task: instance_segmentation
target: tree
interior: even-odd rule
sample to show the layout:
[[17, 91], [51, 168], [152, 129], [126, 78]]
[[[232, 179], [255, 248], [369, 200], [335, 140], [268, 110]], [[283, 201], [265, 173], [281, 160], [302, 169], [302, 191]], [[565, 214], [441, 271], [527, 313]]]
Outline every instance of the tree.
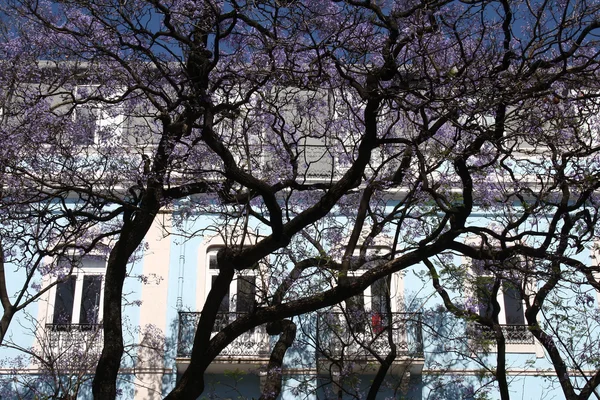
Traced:
[[[593, 373], [580, 389], [567, 371], [580, 363], [561, 331], [545, 313], [552, 307], [571, 307], [555, 299], [566, 285], [576, 282], [598, 291], [597, 267], [581, 261], [577, 254], [592, 247], [597, 237], [598, 142], [597, 55], [598, 6], [590, 2], [571, 3], [487, 1], [465, 2], [253, 2], [119, 1], [51, 2], [12, 0], [2, 7], [3, 20], [13, 19], [3, 42], [5, 60], [25, 60], [2, 73], [6, 82], [16, 70], [17, 84], [31, 100], [16, 116], [38, 113], [19, 132], [19, 152], [5, 156], [2, 176], [6, 187], [35, 189], [34, 203], [51, 204], [66, 233], [77, 227], [91, 236], [82, 249], [111, 236], [104, 293], [104, 344], [92, 385], [95, 398], [114, 398], [123, 345], [121, 301], [127, 263], [162, 208], [174, 208], [181, 216], [207, 212], [217, 215], [218, 231], [228, 245], [217, 254], [219, 273], [204, 306], [194, 340], [189, 368], [168, 398], [196, 398], [204, 389], [203, 372], [220, 351], [245, 331], [264, 323], [280, 340], [271, 360], [275, 368], [294, 339], [295, 324], [290, 318], [340, 303], [392, 273], [427, 266], [429, 283], [454, 315], [490, 328], [498, 347], [495, 376], [502, 398], [510, 397], [497, 304], [491, 300], [492, 315], [479, 315], [450, 296], [447, 285], [457, 278], [461, 286], [477, 279], [453, 266], [453, 256], [482, 261], [487, 275], [492, 276], [489, 299], [505, 281], [511, 281], [525, 300], [526, 326], [547, 350], [566, 398], [588, 398], [600, 382], [600, 372]], [[275, 254], [280, 256], [270, 272], [280, 284], [249, 316], [237, 319], [211, 339], [220, 304], [234, 275]], [[381, 241], [389, 242], [389, 251], [360, 277], [349, 279], [357, 252], [360, 265], [371, 261], [366, 250]], [[273, 374], [264, 398], [276, 396], [281, 374]], [[296, 291], [297, 284], [314, 280], [325, 283], [308, 291]], [[538, 288], [526, 293], [525, 282], [534, 278]], [[31, 151], [46, 142], [45, 153]], [[594, 342], [587, 329], [581, 337]], [[111, 123], [97, 124], [98, 116]]]

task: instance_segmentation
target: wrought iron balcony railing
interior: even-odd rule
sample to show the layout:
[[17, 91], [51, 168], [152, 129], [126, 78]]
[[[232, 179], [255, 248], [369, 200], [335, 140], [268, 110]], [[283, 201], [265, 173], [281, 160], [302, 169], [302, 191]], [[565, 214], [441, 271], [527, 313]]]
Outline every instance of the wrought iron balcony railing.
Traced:
[[[531, 345], [535, 344], [534, 336], [529, 330], [527, 325], [522, 325], [500, 324], [500, 327], [504, 336], [506, 344]], [[481, 339], [486, 341], [495, 342], [495, 336], [492, 328], [482, 325], [473, 323], [468, 325], [468, 336], [472, 339]]]
[[333, 312], [319, 313], [317, 320], [317, 347], [320, 357], [330, 358], [336, 358], [342, 355], [348, 359], [366, 359], [377, 356], [385, 357], [389, 354], [392, 342], [396, 347], [397, 356], [423, 357], [423, 346], [421, 313], [395, 313], [387, 314], [362, 312]]
[[62, 368], [69, 369], [92, 369], [100, 356], [103, 346], [103, 328], [102, 324], [46, 324], [46, 335], [41, 343], [44, 352], [48, 353]]
[[[220, 356], [233, 357], [254, 357], [263, 358], [269, 356], [269, 337], [263, 324], [250, 331], [246, 332], [237, 338], [219, 354]], [[200, 316], [201, 312], [179, 312], [179, 319], [177, 357], [182, 358], [190, 358], [194, 337]], [[230, 312], [231, 313], [218, 313], [212, 332], [215, 334], [237, 318], [247, 314]]]
[[46, 324], [46, 329], [49, 331], [63, 331], [67, 332], [80, 331], [97, 331], [102, 329], [102, 324], [94, 323], [75, 324], [69, 323], [61, 323], [59, 324]]

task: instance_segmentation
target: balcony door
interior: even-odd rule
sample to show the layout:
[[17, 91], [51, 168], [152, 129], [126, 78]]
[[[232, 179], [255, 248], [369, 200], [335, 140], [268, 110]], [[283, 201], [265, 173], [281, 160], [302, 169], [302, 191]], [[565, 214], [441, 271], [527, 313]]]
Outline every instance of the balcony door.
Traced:
[[[105, 268], [105, 258], [87, 255], [76, 261], [76, 266], [72, 274], [57, 283], [54, 289], [54, 295], [50, 297], [53, 301], [52, 326], [52, 330], [87, 330], [94, 329], [101, 321], [102, 314], [101, 304], [103, 280]], [[63, 263], [71, 261], [59, 261], [59, 264]], [[63, 268], [70, 269], [69, 265]]]
[[[255, 270], [250, 270], [243, 273], [244, 274], [237, 273], [231, 283], [226, 294], [222, 299], [219, 308], [217, 319], [213, 328], [213, 332], [218, 332], [239, 316], [253, 312], [256, 305], [257, 279]], [[207, 288], [206, 293], [209, 293], [219, 273], [217, 261], [217, 253], [220, 248], [211, 248], [207, 251], [208, 279], [206, 280]]]
[[[392, 305], [387, 303], [391, 302], [390, 289], [390, 277], [383, 277], [375, 282], [362, 293], [348, 298], [345, 302], [345, 313], [350, 325], [354, 327], [357, 332], [364, 332], [368, 325], [375, 331], [380, 331], [384, 329], [389, 318], [388, 306], [390, 310]], [[355, 275], [348, 278], [351, 280], [357, 279], [359, 275]]]

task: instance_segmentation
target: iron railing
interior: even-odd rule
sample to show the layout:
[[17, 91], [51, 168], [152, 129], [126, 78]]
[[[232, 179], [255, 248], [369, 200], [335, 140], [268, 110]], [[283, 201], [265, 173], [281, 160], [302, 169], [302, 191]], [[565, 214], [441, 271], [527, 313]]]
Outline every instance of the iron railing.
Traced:
[[[529, 330], [527, 325], [505, 324], [499, 324], [506, 342], [506, 344], [519, 344], [530, 345], [535, 344], [534, 336]], [[468, 335], [471, 339], [495, 342], [495, 336], [492, 328], [482, 325], [473, 323], [468, 326]]]
[[[241, 335], [237, 338], [220, 353], [220, 356], [233, 357], [269, 357], [269, 337], [263, 324]], [[177, 349], [177, 357], [184, 358], [190, 358], [194, 337], [201, 313], [199, 312], [179, 312], [178, 342]], [[214, 335], [239, 317], [248, 314], [231, 312], [229, 313], [218, 313], [212, 330]]]
[[97, 331], [102, 329], [102, 324], [94, 323], [73, 324], [71, 323], [54, 323], [52, 324], [46, 324], [46, 330], [55, 332], [62, 331], [66, 332], [81, 331]]
[[100, 356], [103, 346], [103, 328], [102, 324], [46, 324], [45, 343], [41, 342], [44, 351], [63, 369], [92, 369]]
[[423, 357], [423, 345], [421, 313], [393, 313], [389, 314], [369, 312], [324, 312], [318, 314], [316, 331], [317, 335], [317, 350], [320, 357], [335, 358], [342, 356], [348, 359], [374, 358], [375, 356], [386, 357], [391, 349], [391, 343], [396, 346], [397, 356]]

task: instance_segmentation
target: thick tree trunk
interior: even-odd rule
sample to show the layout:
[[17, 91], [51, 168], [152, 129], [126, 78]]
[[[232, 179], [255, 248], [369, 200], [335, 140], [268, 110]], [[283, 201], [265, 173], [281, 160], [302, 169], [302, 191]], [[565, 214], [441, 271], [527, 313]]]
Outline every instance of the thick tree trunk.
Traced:
[[390, 351], [384, 360], [381, 362], [377, 372], [372, 382], [367, 395], [366, 400], [375, 400], [382, 384], [388, 371], [396, 357], [397, 353], [396, 346], [393, 342], [390, 342]]
[[166, 398], [167, 400], [180, 399], [196, 399], [204, 391], [204, 372], [212, 360], [206, 357], [205, 352], [211, 338], [212, 330], [222, 299], [227, 295], [230, 284], [233, 279], [235, 271], [231, 259], [231, 249], [222, 249], [217, 255], [218, 266], [220, 271], [215, 280], [208, 295], [199, 320], [194, 339], [194, 344], [192, 349], [190, 365], [183, 375], [178, 385]]
[[[379, 389], [385, 378], [391, 366], [397, 355], [397, 346], [394, 341], [393, 328], [395, 321], [392, 313], [390, 292], [391, 286], [391, 276], [386, 277], [386, 286], [385, 309], [388, 316], [389, 323], [385, 330], [388, 341], [390, 347], [390, 351], [384, 360], [380, 360], [380, 365], [371, 385], [367, 396], [367, 400], [376, 400]], [[405, 326], [408, 321], [404, 321]]]
[[122, 330], [122, 310], [121, 304], [122, 290], [126, 272], [127, 256], [124, 260], [124, 254], [114, 255], [121, 252], [113, 250], [109, 259], [105, 280], [104, 301], [103, 307], [104, 313], [104, 346], [96, 370], [96, 374], [93, 381], [93, 393], [95, 399], [111, 400], [116, 397], [116, 384], [117, 376], [124, 348]]
[[0, 345], [2, 345], [5, 336], [11, 321], [14, 315], [14, 309], [12, 304], [11, 304], [7, 289], [6, 281], [5, 268], [5, 263], [3, 247], [0, 242], [0, 302], [3, 308], [3, 313], [2, 317], [0, 321]]
[[124, 347], [122, 329], [122, 291], [127, 269], [127, 264], [131, 255], [142, 241], [149, 229], [160, 207], [156, 197], [149, 194], [146, 200], [150, 202], [146, 208], [145, 212], [138, 211], [136, 215], [126, 215], [120, 238], [111, 252], [108, 260], [104, 286], [104, 295], [103, 310], [104, 346], [95, 373], [92, 385], [94, 400], [112, 400], [116, 398], [116, 382]]
[[278, 330], [281, 334], [279, 339], [272, 351], [267, 370], [267, 379], [260, 398], [258, 400], [273, 400], [277, 399], [281, 391], [282, 385], [282, 367], [283, 359], [288, 349], [292, 344], [296, 336], [296, 325], [290, 320], [284, 320], [279, 323], [280, 325]]
[[497, 360], [496, 377], [498, 384], [499, 388], [500, 396], [502, 400], [510, 400], [509, 386], [507, 381], [506, 364], [506, 342], [501, 328], [499, 324], [494, 324], [494, 330], [497, 347]]
[[9, 309], [5, 309], [1, 319], [0, 320], [0, 345], [2, 344], [7, 331], [14, 314], [14, 313], [11, 306]]

